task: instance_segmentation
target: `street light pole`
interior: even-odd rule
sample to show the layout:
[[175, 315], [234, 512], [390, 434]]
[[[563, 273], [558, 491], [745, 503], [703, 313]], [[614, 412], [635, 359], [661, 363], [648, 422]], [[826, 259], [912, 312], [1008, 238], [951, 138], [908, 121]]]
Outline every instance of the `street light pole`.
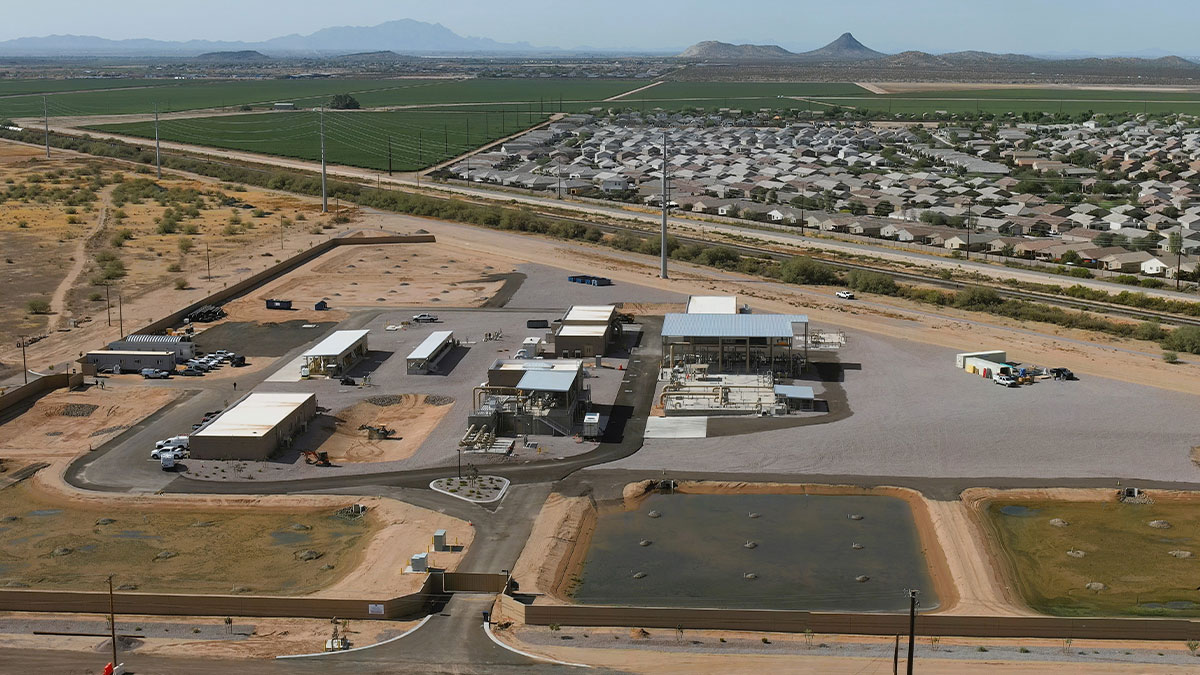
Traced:
[[109, 606], [110, 632], [112, 648], [112, 664], [114, 668], [118, 665], [117, 658], [117, 648], [115, 622], [115, 613], [113, 591], [113, 576], [109, 575], [107, 580], [109, 593]]
[[907, 656], [907, 675], [913, 675], [914, 670], [915, 625], [915, 618], [917, 603], [917, 595], [919, 591], [915, 590], [907, 590], [910, 600], [909, 623], [909, 636]]

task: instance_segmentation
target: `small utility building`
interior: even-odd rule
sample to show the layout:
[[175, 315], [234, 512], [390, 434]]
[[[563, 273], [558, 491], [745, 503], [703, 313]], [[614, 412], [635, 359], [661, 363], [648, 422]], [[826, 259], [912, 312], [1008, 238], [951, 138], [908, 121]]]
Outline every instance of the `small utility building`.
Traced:
[[309, 420], [316, 414], [316, 396], [311, 393], [251, 393], [191, 436], [189, 451], [195, 459], [265, 460], [279, 448], [288, 446], [296, 435], [305, 429]]
[[712, 373], [757, 373], [770, 372], [782, 377], [797, 376], [807, 359], [808, 319], [805, 315], [734, 314], [686, 314], [672, 313], [665, 316], [661, 333], [663, 344], [663, 367], [670, 368], [691, 364], [707, 364]]
[[985, 377], [991, 377], [996, 374], [1012, 375], [1013, 368], [1006, 362], [1007, 356], [1005, 351], [981, 351], [983, 352], [962, 353], [956, 354], [956, 366], [972, 374], [979, 374]]
[[176, 367], [175, 351], [104, 350], [98, 350], [86, 353], [81, 362], [93, 365], [99, 370], [107, 370], [111, 368], [117, 368], [120, 372], [135, 373], [145, 368], [152, 368], [169, 371], [174, 371]]
[[369, 330], [338, 330], [302, 354], [304, 365], [311, 374], [319, 374], [334, 376], [346, 372], [367, 355], [368, 350], [367, 337]]
[[108, 350], [125, 351], [174, 351], [176, 360], [180, 362], [193, 358], [196, 353], [195, 344], [190, 336], [184, 335], [151, 335], [131, 334], [120, 340], [108, 344]]
[[686, 314], [738, 314], [738, 309], [736, 296], [690, 296], [686, 308]]
[[622, 333], [621, 323], [617, 318], [617, 307], [610, 305], [598, 306], [572, 306], [560, 321], [554, 335], [555, 352], [563, 358], [584, 358], [604, 355], [610, 345], [618, 341]]
[[454, 338], [453, 331], [435, 331], [428, 336], [406, 357], [407, 373], [412, 374], [426, 374], [435, 369], [438, 362], [458, 344]]

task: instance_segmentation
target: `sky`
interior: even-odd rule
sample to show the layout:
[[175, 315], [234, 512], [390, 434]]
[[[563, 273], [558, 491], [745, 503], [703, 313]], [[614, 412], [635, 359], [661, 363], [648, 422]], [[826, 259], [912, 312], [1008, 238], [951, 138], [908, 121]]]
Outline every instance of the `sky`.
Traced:
[[637, 50], [677, 50], [702, 40], [779, 45], [797, 52], [818, 47], [849, 31], [869, 47], [889, 53], [913, 49], [932, 52], [972, 50], [1037, 54], [1200, 54], [1193, 35], [1200, 22], [1200, 3], [1195, 0], [1029, 0], [851, 0], [839, 2], [804, 0], [608, 0], [601, 2], [526, 0], [241, 0], [54, 0], [49, 11], [38, 3], [10, 1], [0, 14], [0, 40], [54, 34], [94, 35], [112, 39], [137, 38], [259, 41], [292, 33], [306, 34], [333, 25], [372, 25], [405, 17], [444, 25], [460, 35], [492, 38], [504, 42], [524, 41], [539, 47], [592, 47]]

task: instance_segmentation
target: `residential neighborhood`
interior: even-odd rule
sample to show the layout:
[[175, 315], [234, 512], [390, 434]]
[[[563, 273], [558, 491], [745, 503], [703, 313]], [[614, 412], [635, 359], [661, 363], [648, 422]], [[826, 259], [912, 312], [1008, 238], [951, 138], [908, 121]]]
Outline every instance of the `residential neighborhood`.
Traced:
[[670, 206], [678, 211], [937, 247], [966, 254], [976, 252], [1153, 277], [1196, 279], [1200, 237], [1200, 125], [1181, 116], [1171, 123], [1139, 116], [1119, 122], [1098, 117], [1079, 123], [1043, 125], [1012, 120], [1006, 125], [941, 126], [814, 120], [732, 110], [692, 114], [597, 111], [571, 115], [451, 166], [448, 175], [471, 182], [660, 206], [665, 143]]

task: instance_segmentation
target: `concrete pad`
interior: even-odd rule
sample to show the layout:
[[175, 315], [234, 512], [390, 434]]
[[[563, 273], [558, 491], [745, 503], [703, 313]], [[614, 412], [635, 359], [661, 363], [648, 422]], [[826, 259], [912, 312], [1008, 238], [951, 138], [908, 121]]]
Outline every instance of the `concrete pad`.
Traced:
[[703, 416], [657, 417], [647, 417], [644, 438], [670, 438], [674, 439], [691, 438], [705, 438], [707, 434], [707, 426], [708, 418]]
[[265, 379], [266, 382], [297, 382], [301, 380], [300, 369], [304, 362], [303, 356], [299, 356], [288, 362]]

